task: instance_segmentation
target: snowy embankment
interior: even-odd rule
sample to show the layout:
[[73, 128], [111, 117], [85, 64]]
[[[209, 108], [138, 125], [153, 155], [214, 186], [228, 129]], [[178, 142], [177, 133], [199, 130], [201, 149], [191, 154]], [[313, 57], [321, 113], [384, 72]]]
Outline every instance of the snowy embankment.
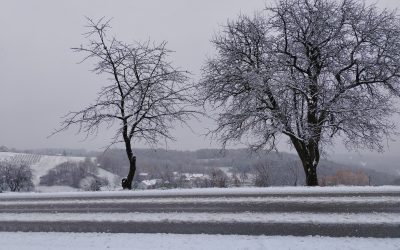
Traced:
[[0, 199], [5, 198], [72, 198], [115, 197], [113, 198], [124, 197], [135, 197], [158, 196], [162, 196], [165, 198], [169, 196], [202, 196], [206, 195], [215, 196], [226, 196], [233, 195], [237, 196], [252, 195], [296, 195], [300, 196], [305, 195], [321, 195], [329, 197], [331, 195], [344, 195], [349, 194], [353, 195], [392, 193], [400, 193], [400, 186], [344, 186], [322, 187], [313, 187], [300, 186], [296, 187], [271, 187], [263, 188], [251, 187], [229, 188], [204, 188], [182, 189], [154, 190], [142, 190], [126, 191], [122, 190], [112, 191], [90, 192], [70, 192], [48, 193], [0, 193]]
[[338, 250], [354, 249], [373, 250], [381, 249], [388, 250], [396, 250], [400, 249], [400, 239], [351, 238], [311, 237], [275, 236], [210, 235], [189, 235], [167, 234], [131, 234], [83, 233], [79, 234], [75, 233], [0, 233], [0, 244], [2, 248], [9, 250], [18, 250], [22, 249], [27, 250], [50, 249], [66, 250], [73, 249], [98, 250], [109, 249], [144, 249], [161, 250], [168, 249], [181, 250], [186, 249], [199, 250], [208, 249], [206, 250], [228, 249], [235, 250], [240, 249], [279, 250], [287, 250], [291, 249], [302, 250]]

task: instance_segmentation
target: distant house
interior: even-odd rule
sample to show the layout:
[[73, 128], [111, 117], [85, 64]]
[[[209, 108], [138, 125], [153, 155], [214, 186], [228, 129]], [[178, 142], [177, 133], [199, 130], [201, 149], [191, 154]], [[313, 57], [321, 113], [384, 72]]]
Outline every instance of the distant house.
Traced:
[[145, 172], [142, 172], [138, 174], [139, 176], [144, 178], [148, 177], [149, 174]]
[[182, 177], [183, 175], [187, 181], [191, 181], [197, 179], [204, 179], [209, 177], [210, 176], [205, 174], [199, 173], [182, 173]]
[[144, 180], [139, 183], [138, 186], [139, 189], [153, 189], [155, 188], [162, 183], [162, 180], [160, 179], [153, 179], [149, 180]]
[[370, 185], [370, 178], [364, 172], [360, 171], [352, 172], [354, 171], [346, 170], [338, 170], [335, 175], [325, 176], [320, 179], [320, 182], [322, 186], [344, 185], [352, 185], [363, 186]]

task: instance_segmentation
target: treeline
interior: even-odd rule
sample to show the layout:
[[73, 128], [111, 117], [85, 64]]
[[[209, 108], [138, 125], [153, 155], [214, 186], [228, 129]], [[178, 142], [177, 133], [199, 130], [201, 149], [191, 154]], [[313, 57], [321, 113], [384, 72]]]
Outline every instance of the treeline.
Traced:
[[[135, 153], [137, 157], [138, 175], [141, 173], [147, 173], [149, 179], [160, 179], [164, 176], [170, 175], [172, 172], [187, 173], [196, 173], [209, 174], [211, 169], [220, 168], [230, 168], [230, 171], [237, 176], [247, 174], [251, 174], [260, 176], [264, 175], [263, 180], [268, 182], [268, 186], [291, 185], [304, 185], [304, 172], [297, 156], [293, 154], [281, 152], [269, 152], [263, 151], [256, 153], [252, 153], [245, 149], [231, 149], [227, 150], [211, 149], [204, 149], [193, 151], [183, 151], [159, 149], [136, 149]], [[342, 164], [338, 164], [332, 161], [322, 160], [320, 164], [319, 172], [320, 178], [329, 179], [333, 180], [338, 171], [348, 171], [356, 173], [362, 172], [368, 179], [368, 184], [375, 185], [391, 184], [395, 178], [390, 175], [373, 170], [359, 168]], [[129, 163], [126, 157], [126, 153], [121, 149], [111, 149], [103, 153], [98, 153], [97, 158], [101, 167], [121, 176], [126, 174], [129, 168]], [[336, 183], [333, 181], [324, 181], [325, 184]]]
[[34, 186], [32, 181], [33, 177], [32, 171], [29, 165], [21, 164], [15, 164], [8, 162], [0, 162], [0, 192], [7, 191], [15, 192], [24, 191], [30, 191], [34, 189]]
[[[159, 149], [137, 149], [136, 151], [138, 171], [134, 179], [136, 188], [144, 180], [155, 180], [153, 188], [196, 187], [258, 186], [286, 186], [304, 185], [304, 172], [296, 155], [288, 153], [269, 152], [263, 151], [254, 154], [245, 149], [232, 149], [228, 150], [212, 149], [204, 149], [193, 151], [183, 151]], [[120, 176], [124, 177], [129, 169], [129, 163], [123, 149], [111, 149], [104, 152], [94, 152], [78, 151], [80, 156], [89, 157], [83, 162], [66, 162], [49, 171], [40, 181], [40, 185], [64, 185], [87, 190], [97, 190], [108, 185], [107, 180], [97, 177], [96, 170], [98, 166]], [[340, 164], [330, 161], [322, 160], [320, 164], [319, 177], [321, 185], [375, 185], [394, 184], [398, 183], [394, 176], [379, 172], [375, 170], [367, 169]], [[12, 165], [3, 163], [1, 167], [1, 184], [2, 190], [16, 191], [21, 190], [33, 190], [32, 175], [29, 166]], [[47, 152], [59, 153], [64, 152], [73, 153], [65, 149], [47, 150]], [[192, 174], [203, 174], [203, 177], [188, 177]], [[17, 178], [9, 176], [24, 173]], [[21, 183], [14, 184], [12, 180], [17, 180]]]

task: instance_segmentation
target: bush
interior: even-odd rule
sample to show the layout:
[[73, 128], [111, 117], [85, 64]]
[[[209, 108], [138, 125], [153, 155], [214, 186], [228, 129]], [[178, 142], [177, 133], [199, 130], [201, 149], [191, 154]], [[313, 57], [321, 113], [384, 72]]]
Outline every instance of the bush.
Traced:
[[218, 169], [211, 169], [210, 174], [209, 172], [210, 180], [210, 186], [213, 187], [218, 187], [222, 188], [223, 187], [227, 187], [228, 177], [222, 170]]
[[86, 191], [100, 191], [101, 187], [109, 185], [109, 183], [108, 179], [104, 178], [100, 178], [92, 176], [90, 176], [81, 180], [80, 184], [80, 188]]
[[16, 192], [23, 191], [28, 191], [33, 190], [34, 186], [32, 181], [33, 177], [31, 169], [29, 166], [21, 164], [14, 164], [7, 162], [2, 162], [0, 165], [0, 184], [1, 190]]

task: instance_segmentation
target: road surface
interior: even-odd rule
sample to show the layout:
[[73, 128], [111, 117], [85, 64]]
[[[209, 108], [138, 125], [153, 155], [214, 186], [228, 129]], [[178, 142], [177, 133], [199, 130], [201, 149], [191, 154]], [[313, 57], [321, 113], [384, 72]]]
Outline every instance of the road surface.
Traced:
[[[400, 200], [400, 190], [373, 192], [306, 192], [270, 192], [257, 194], [252, 192], [237, 192], [233, 191], [219, 194], [215, 192], [208, 194], [194, 191], [180, 194], [162, 191], [153, 193], [130, 191], [132, 192], [103, 193], [94, 193], [82, 195], [69, 194], [57, 195], [0, 195], [0, 231], [65, 232], [102, 232], [125, 233], [233, 234], [254, 235], [292, 235], [297, 236], [316, 235], [338, 237], [346, 236], [363, 237], [400, 237], [400, 218]], [[369, 221], [374, 216], [380, 220]], [[216, 219], [206, 220], [209, 215]], [[254, 219], [252, 215], [257, 215], [260, 220]], [[106, 218], [102, 216], [113, 213]], [[218, 221], [218, 217], [225, 218]]]

